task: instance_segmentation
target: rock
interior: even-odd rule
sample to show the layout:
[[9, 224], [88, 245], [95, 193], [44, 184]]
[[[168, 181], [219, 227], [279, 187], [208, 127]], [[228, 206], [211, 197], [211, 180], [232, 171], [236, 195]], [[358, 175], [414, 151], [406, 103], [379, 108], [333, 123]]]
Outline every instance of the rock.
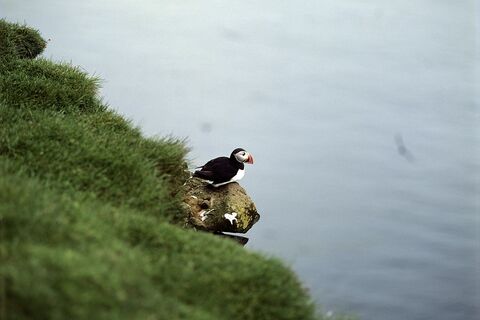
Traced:
[[219, 232], [214, 234], [218, 236], [227, 239], [229, 239], [242, 246], [245, 246], [248, 242], [249, 240], [250, 239], [245, 237], [231, 234], [227, 234]]
[[189, 178], [184, 186], [185, 190], [184, 203], [188, 216], [189, 224], [199, 229], [215, 232], [224, 232], [245, 233], [259, 220], [260, 216], [257, 211], [255, 205], [244, 189], [236, 182], [227, 184], [216, 188], [201, 179], [195, 178]]

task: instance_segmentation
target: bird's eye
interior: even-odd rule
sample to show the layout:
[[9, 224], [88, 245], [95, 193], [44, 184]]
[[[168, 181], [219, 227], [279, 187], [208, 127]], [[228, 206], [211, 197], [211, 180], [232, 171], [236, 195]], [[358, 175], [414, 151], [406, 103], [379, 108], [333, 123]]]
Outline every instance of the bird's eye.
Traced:
[[242, 156], [245, 156], [246, 154], [246, 152], [242, 152]]

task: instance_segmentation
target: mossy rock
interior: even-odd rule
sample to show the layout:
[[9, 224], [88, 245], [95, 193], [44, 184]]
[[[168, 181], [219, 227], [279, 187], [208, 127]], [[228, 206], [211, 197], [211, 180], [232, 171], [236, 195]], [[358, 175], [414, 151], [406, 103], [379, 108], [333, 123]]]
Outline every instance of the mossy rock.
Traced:
[[190, 178], [185, 184], [184, 206], [188, 214], [188, 222], [190, 225], [203, 230], [215, 232], [223, 232], [246, 233], [260, 218], [254, 203], [243, 188], [236, 182], [227, 184], [217, 188], [198, 178]]

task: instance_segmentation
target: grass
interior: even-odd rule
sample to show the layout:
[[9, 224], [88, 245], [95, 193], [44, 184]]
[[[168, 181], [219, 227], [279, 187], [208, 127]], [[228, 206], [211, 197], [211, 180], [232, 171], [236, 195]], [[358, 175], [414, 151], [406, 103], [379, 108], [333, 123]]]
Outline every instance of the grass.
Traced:
[[133, 128], [119, 116], [107, 111], [83, 114], [79, 113], [61, 113], [51, 110], [19, 108], [8, 106], [0, 106], [0, 120], [3, 124], [0, 128], [0, 157], [14, 160], [17, 169], [25, 168], [30, 175], [45, 179], [52, 186], [62, 189], [71, 189], [87, 192], [102, 200], [118, 205], [125, 205], [167, 219], [172, 219], [180, 212], [176, 198], [172, 194], [184, 175], [183, 160], [186, 150], [180, 142], [172, 139], [146, 139], [141, 136], [138, 130]]
[[0, 61], [3, 61], [7, 59], [18, 59], [33, 58], [40, 54], [44, 49], [46, 45], [46, 41], [41, 37], [38, 31], [27, 26], [8, 22], [0, 18]]
[[2, 67], [0, 82], [0, 99], [9, 105], [19, 107], [27, 104], [29, 108], [53, 109], [64, 112], [71, 112], [77, 110], [85, 112], [95, 112], [102, 108], [100, 102], [96, 96], [99, 82], [97, 78], [90, 77], [78, 68], [64, 63], [59, 64], [43, 59], [19, 59], [7, 61]]
[[294, 275], [277, 260], [263, 258], [227, 241], [209, 235], [187, 231], [135, 210], [114, 206], [77, 191], [60, 192], [46, 188], [40, 179], [32, 178], [24, 171], [11, 173], [16, 166], [9, 161], [2, 161], [0, 169], [3, 178], [0, 183], [0, 211], [3, 227], [3, 240], [6, 245], [6, 256], [0, 270], [6, 281], [7, 315], [14, 319], [224, 319], [311, 319], [312, 307]]
[[313, 303], [293, 272], [279, 260], [250, 252], [230, 241], [207, 234], [184, 229], [177, 222], [183, 218], [180, 202], [181, 188], [185, 175], [187, 149], [182, 141], [172, 138], [145, 138], [131, 123], [109, 109], [98, 97], [98, 80], [89, 76], [75, 66], [34, 58], [43, 50], [45, 43], [34, 29], [0, 20], [0, 51], [4, 57], [0, 61], [0, 266], [0, 319], [262, 319], [322, 319], [315, 312]]

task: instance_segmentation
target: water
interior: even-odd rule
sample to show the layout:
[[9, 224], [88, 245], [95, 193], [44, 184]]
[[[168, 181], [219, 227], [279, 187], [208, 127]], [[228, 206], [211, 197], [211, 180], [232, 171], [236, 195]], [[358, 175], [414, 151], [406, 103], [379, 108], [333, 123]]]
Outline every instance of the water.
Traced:
[[478, 82], [475, 84], [479, 53], [475, 30], [479, 25], [474, 1], [371, 1], [338, 0], [291, 2], [269, 1], [92, 1], [40, 1], [0, 0], [0, 14], [10, 20], [24, 21], [40, 29], [45, 37], [52, 38], [44, 55], [57, 60], [72, 61], [104, 79], [102, 92], [108, 102], [121, 113], [131, 118], [149, 135], [171, 134], [189, 139], [192, 163], [201, 164], [213, 157], [227, 154], [240, 145], [255, 155], [256, 163], [248, 168], [242, 184], [255, 201], [262, 217], [249, 233], [248, 248], [283, 258], [298, 274], [324, 311], [353, 313], [364, 319], [418, 319], [473, 320], [479, 317], [479, 141]]

